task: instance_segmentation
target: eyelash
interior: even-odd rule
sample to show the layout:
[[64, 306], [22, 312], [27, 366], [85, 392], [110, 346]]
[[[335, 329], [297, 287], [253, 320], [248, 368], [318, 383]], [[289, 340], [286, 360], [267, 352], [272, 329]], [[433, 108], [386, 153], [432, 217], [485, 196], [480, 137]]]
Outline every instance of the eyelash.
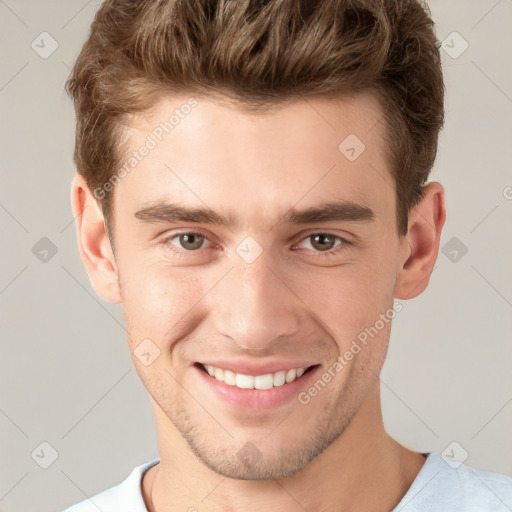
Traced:
[[[338, 235], [332, 233], [319, 231], [321, 232], [314, 232], [309, 234], [300, 240], [299, 244], [306, 240], [311, 238], [316, 235], [320, 235], [335, 239], [342, 242], [333, 248], [326, 251], [317, 251], [313, 250], [311, 257], [316, 258], [320, 258], [332, 256], [336, 256], [348, 249], [348, 246], [353, 245], [348, 240]], [[311, 251], [308, 248], [307, 251]]]
[[[339, 254], [349, 248], [347, 246], [353, 245], [348, 240], [338, 235], [326, 232], [318, 232], [314, 232], [309, 234], [300, 240], [297, 245], [306, 240], [316, 235], [323, 235], [341, 241], [342, 243], [327, 251], [313, 251], [312, 258], [327, 257]], [[206, 236], [199, 232], [187, 231], [182, 232], [175, 233], [168, 237], [167, 237], [161, 242], [163, 246], [168, 247], [179, 256], [183, 256], [187, 253], [191, 253], [198, 252], [200, 249], [194, 251], [182, 250], [177, 250], [174, 245], [169, 242], [183, 235], [191, 235], [203, 237], [206, 240], [210, 241]]]

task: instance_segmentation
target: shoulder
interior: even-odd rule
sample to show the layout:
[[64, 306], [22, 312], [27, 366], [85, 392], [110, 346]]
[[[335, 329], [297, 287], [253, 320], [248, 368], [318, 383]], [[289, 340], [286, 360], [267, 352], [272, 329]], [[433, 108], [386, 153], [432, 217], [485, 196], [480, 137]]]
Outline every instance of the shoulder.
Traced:
[[122, 509], [125, 512], [147, 512], [142, 495], [141, 488], [141, 484], [142, 476], [146, 470], [159, 462], [158, 458], [134, 468], [128, 476], [119, 484], [69, 507], [61, 512], [98, 512], [99, 509], [103, 512], [117, 512]]
[[430, 453], [424, 466], [417, 476], [412, 485], [393, 512], [432, 512], [442, 510], [446, 512], [510, 512], [512, 508], [512, 478], [503, 474], [477, 469], [464, 464], [455, 463], [437, 453]]

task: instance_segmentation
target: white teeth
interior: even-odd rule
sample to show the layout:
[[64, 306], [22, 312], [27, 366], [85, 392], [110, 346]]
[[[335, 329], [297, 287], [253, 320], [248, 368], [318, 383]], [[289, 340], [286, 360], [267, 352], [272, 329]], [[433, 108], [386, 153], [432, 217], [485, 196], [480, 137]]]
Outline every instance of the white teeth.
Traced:
[[265, 390], [280, 386], [292, 382], [297, 378], [305, 374], [306, 368], [293, 369], [286, 371], [277, 371], [279, 372], [255, 376], [246, 375], [232, 372], [232, 371], [214, 367], [210, 365], [203, 365], [210, 376], [214, 377], [217, 380], [223, 382], [228, 385], [244, 389], [252, 389]]
[[222, 381], [224, 380], [224, 370], [219, 368], [215, 368], [214, 371], [214, 376], [217, 380]]
[[285, 384], [285, 380], [286, 372], [284, 371], [279, 371], [274, 374], [274, 380], [273, 384], [275, 387], [278, 386]]
[[266, 374], [264, 375], [255, 376], [254, 379], [254, 388], [262, 390], [267, 389], [271, 389], [273, 386], [273, 374]]
[[236, 385], [236, 374], [233, 372], [229, 370], [224, 370], [224, 382], [229, 385], [234, 386]]
[[290, 370], [287, 371], [285, 379], [287, 383], [288, 383], [296, 379], [296, 372], [298, 372], [294, 369], [292, 369]]
[[236, 387], [247, 389], [251, 389], [254, 388], [254, 378], [255, 377], [246, 375], [240, 374], [236, 374], [236, 379], [235, 383]]

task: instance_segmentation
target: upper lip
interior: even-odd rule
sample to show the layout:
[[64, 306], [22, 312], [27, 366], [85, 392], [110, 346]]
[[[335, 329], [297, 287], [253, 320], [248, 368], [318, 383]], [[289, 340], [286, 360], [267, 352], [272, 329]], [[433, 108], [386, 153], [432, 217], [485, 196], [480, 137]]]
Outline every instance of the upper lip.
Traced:
[[303, 360], [262, 362], [258, 363], [240, 360], [217, 360], [200, 361], [200, 364], [209, 365], [214, 367], [232, 371], [232, 372], [242, 374], [255, 376], [278, 372], [279, 371], [287, 371], [293, 369], [302, 368], [306, 369], [316, 364]]

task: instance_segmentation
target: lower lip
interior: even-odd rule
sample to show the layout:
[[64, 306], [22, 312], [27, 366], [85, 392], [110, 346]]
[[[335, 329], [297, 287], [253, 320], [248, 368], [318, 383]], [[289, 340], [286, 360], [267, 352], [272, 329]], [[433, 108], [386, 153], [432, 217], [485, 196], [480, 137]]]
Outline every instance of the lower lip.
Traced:
[[292, 399], [297, 397], [301, 391], [305, 389], [319, 368], [319, 365], [315, 366], [298, 378], [292, 382], [266, 390], [248, 389], [244, 389], [228, 385], [212, 377], [201, 368], [195, 365], [192, 370], [196, 371], [199, 377], [207, 388], [211, 390], [215, 395], [225, 402], [239, 408], [254, 409], [268, 409], [275, 408], [286, 403]]

